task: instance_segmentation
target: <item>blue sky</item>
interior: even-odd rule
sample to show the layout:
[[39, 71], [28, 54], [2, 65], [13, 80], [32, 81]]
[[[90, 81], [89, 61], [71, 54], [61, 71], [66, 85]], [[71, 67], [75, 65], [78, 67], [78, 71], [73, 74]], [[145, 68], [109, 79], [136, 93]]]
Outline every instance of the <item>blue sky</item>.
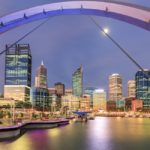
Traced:
[[[53, 18], [46, 24], [22, 41], [22, 43], [29, 43], [31, 47], [33, 58], [33, 65], [32, 74], [33, 78], [32, 82], [34, 85], [34, 78], [36, 69], [43, 59], [45, 65], [48, 70], [48, 79], [49, 87], [53, 87], [54, 83], [59, 81], [64, 83], [67, 87], [71, 87], [71, 77], [74, 70], [82, 64], [84, 73], [84, 87], [89, 86], [93, 86], [106, 89], [107, 91], [108, 85], [108, 76], [113, 73], [118, 73], [122, 75], [123, 81], [124, 96], [126, 93], [126, 84], [129, 79], [134, 79], [135, 73], [138, 69], [132, 62], [128, 60], [112, 42], [105, 37], [87, 16], [79, 15], [69, 16], [61, 16]], [[95, 19], [101, 26], [110, 28], [110, 35], [117, 41], [138, 61], [140, 65], [146, 68], [150, 69], [150, 32], [138, 27], [116, 20], [109, 18], [94, 16]], [[8, 14], [15, 11], [39, 5], [58, 1], [54, 0], [27, 0], [23, 1], [19, 0], [0, 0], [0, 16]], [[18, 39], [42, 21], [42, 20], [27, 24], [0, 35], [0, 48], [2, 51], [5, 47], [5, 44], [12, 43]], [[0, 58], [0, 86], [1, 92], [3, 87], [4, 69], [4, 56]], [[145, 6], [150, 7], [150, 1], [146, 0], [121, 0], [125, 2], [133, 3]]]

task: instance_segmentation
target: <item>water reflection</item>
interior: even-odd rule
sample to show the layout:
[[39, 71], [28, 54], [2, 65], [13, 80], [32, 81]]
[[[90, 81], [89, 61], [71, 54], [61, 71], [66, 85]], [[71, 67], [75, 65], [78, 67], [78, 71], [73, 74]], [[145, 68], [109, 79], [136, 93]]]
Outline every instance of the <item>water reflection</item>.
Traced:
[[132, 149], [141, 150], [149, 149], [150, 145], [149, 139], [150, 137], [150, 119], [132, 118], [107, 118], [97, 118], [86, 123], [70, 123], [69, 125], [58, 128], [51, 129], [47, 130], [35, 130], [29, 131], [25, 134], [15, 141], [11, 142], [0, 142], [0, 150], [5, 150], [3, 149], [10, 150], [134, 150]]
[[94, 122], [93, 124], [93, 122], [89, 122], [90, 126], [89, 124], [88, 131], [88, 140], [90, 144], [89, 145], [88, 150], [93, 150], [91, 149], [98, 150], [100, 149], [105, 150], [109, 150], [107, 149], [111, 150], [111, 143], [110, 139], [111, 137], [111, 133], [110, 133], [111, 131], [109, 125], [110, 127], [110, 120], [106, 118], [96, 118]]

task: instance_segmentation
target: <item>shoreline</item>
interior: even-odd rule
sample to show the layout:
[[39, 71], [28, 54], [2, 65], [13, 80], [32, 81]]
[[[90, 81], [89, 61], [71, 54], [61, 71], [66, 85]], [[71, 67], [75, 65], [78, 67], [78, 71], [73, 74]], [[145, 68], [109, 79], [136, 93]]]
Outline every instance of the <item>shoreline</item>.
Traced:
[[16, 138], [20, 136], [25, 133], [25, 132], [29, 130], [40, 129], [48, 129], [57, 127], [69, 124], [69, 120], [65, 119], [57, 121], [32, 121], [16, 125], [7, 127], [1, 127], [0, 130], [0, 141], [5, 141], [11, 139]]

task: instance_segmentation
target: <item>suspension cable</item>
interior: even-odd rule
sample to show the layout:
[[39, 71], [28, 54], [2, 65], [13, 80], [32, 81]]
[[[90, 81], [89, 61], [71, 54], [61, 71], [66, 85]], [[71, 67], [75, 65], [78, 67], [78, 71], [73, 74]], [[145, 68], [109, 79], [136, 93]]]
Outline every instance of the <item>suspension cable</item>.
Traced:
[[49, 21], [52, 17], [48, 18], [38, 25], [31, 30], [20, 38], [8, 47], [2, 51], [0, 52], [0, 56], [1, 55], [7, 51], [7, 50], [15, 45], [21, 41], [25, 38], [36, 30]]
[[142, 66], [132, 57], [131, 56], [117, 41], [112, 38], [109, 34], [105, 32], [103, 28], [96, 22], [92, 16], [89, 16], [89, 17], [96, 26], [110, 39], [121, 51], [123, 53], [138, 67], [143, 73], [143, 75], [144, 73], [146, 77], [149, 78], [149, 76], [144, 70]]

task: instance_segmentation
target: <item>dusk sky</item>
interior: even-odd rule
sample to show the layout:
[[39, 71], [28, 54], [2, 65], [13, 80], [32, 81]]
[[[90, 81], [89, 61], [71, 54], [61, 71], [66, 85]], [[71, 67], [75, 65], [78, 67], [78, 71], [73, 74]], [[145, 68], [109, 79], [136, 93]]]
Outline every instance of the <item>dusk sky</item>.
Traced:
[[[68, 87], [72, 86], [71, 80], [72, 74], [82, 63], [83, 67], [84, 78], [83, 76], [84, 87], [91, 86], [101, 88], [108, 89], [108, 76], [113, 73], [118, 73], [122, 76], [123, 80], [123, 84], [124, 96], [126, 96], [127, 81], [134, 78], [135, 73], [138, 69], [110, 40], [102, 34], [92, 21], [90, 20], [88, 16], [80, 15], [69, 15], [65, 16], [57, 16], [51, 19], [45, 24], [33, 33], [26, 38], [20, 43], [29, 43], [31, 48], [33, 61], [32, 74], [32, 85], [34, 85], [34, 79], [37, 67], [39, 66], [42, 60], [48, 70], [48, 81], [49, 87], [53, 87], [55, 82], [62, 82]], [[110, 32], [109, 34], [124, 47], [139, 64], [144, 68], [150, 69], [150, 32], [138, 27], [114, 19], [97, 16], [93, 16], [95, 19], [101, 26], [109, 28]], [[61, 1], [61, 0], [0, 0], [0, 17], [19, 10], [28, 8], [42, 4]], [[1, 35], [0, 36], [0, 51], [4, 50], [5, 44], [14, 42], [26, 33], [39, 24], [44, 20], [39, 20], [19, 27], [11, 30]], [[0, 91], [2, 91], [4, 82], [4, 55], [0, 57]], [[150, 0], [121, 0], [124, 2], [133, 3], [145, 6], [150, 8]]]

